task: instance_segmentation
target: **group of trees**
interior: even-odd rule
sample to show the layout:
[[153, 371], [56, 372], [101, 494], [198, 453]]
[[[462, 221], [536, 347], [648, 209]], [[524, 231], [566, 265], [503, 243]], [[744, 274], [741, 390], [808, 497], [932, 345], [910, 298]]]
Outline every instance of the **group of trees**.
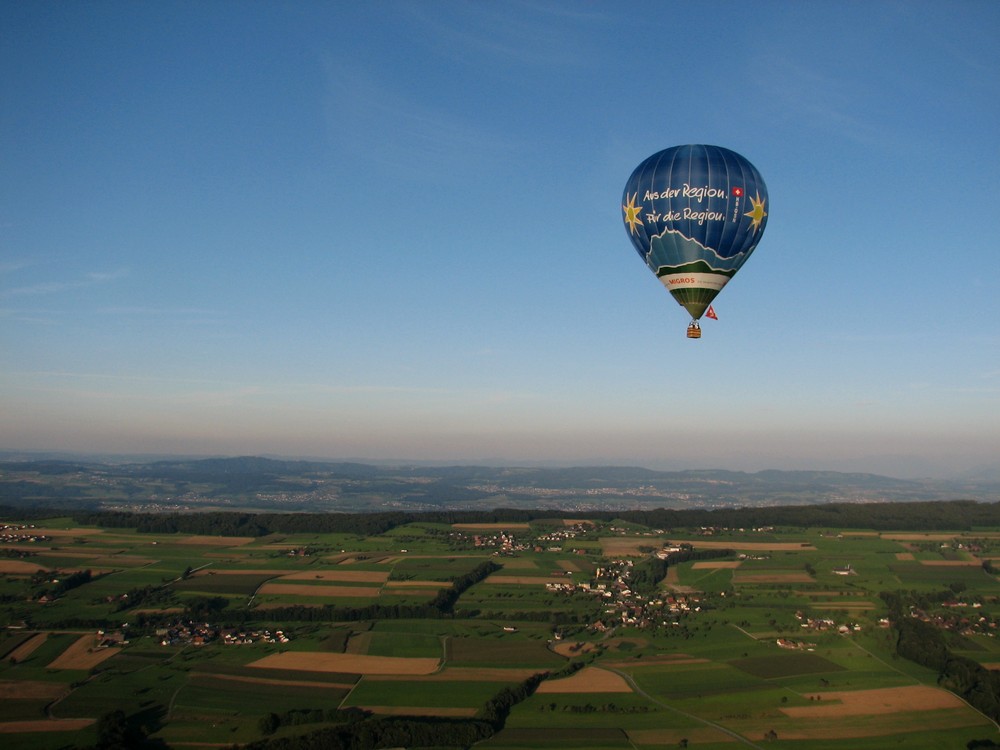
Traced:
[[924, 594], [920, 602], [916, 596], [908, 595], [904, 592], [886, 592], [881, 595], [890, 609], [890, 620], [896, 635], [896, 650], [899, 655], [938, 672], [938, 681], [941, 686], [960, 696], [971, 705], [994, 721], [1000, 721], [1000, 674], [987, 669], [977, 662], [952, 653], [949, 647], [945, 631], [931, 623], [910, 615], [910, 607], [925, 607], [929, 601], [935, 599], [944, 600], [954, 595], [950, 589], [941, 593], [940, 597]]
[[690, 561], [723, 558], [734, 554], [732, 549], [706, 549], [696, 551], [688, 547], [676, 552], [669, 553], [666, 557], [651, 556], [644, 559], [633, 567], [629, 582], [632, 589], [645, 595], [650, 595], [658, 591], [660, 584], [666, 576], [669, 567]]
[[294, 709], [280, 714], [272, 712], [265, 715], [258, 721], [258, 727], [263, 735], [271, 735], [283, 726], [295, 726], [314, 723], [352, 723], [360, 721], [371, 715], [369, 711], [356, 707], [350, 707], [345, 709], [334, 708], [322, 709]]

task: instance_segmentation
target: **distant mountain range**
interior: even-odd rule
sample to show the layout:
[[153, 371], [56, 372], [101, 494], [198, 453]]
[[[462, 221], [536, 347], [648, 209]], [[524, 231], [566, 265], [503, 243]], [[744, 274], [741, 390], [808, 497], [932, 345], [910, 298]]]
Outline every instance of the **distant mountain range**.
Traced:
[[660, 471], [627, 466], [595, 466], [552, 468], [477, 466], [379, 465], [357, 462], [274, 459], [256, 456], [221, 458], [193, 458], [120, 462], [0, 455], [0, 503], [7, 505], [41, 504], [72, 507], [139, 507], [151, 510], [229, 508], [328, 511], [478, 509], [505, 507], [549, 507], [558, 509], [643, 508], [697, 508], [812, 504], [838, 502], [905, 502], [939, 500], [971, 500], [991, 503], [1000, 500], [1000, 481], [995, 479], [957, 480], [907, 480], [873, 474], [824, 471], [761, 471], [753, 473], [721, 470]]

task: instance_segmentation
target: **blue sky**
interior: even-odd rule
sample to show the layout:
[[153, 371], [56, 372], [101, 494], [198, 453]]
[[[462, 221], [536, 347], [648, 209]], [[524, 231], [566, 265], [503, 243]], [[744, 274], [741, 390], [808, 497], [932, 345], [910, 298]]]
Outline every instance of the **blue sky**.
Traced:
[[[932, 476], [996, 465], [1000, 450], [1000, 288], [995, 228], [1000, 222], [1000, 4], [993, 2], [375, 2], [165, 2], [3, 3], [0, 15], [0, 449], [386, 459], [633, 464], [669, 468], [824, 468]], [[719, 321], [705, 321], [701, 341], [684, 338], [688, 318], [633, 251], [622, 224], [621, 191], [633, 167], [656, 150], [683, 143], [721, 144], [749, 157], [768, 183], [768, 228], [753, 257], [714, 302]]]

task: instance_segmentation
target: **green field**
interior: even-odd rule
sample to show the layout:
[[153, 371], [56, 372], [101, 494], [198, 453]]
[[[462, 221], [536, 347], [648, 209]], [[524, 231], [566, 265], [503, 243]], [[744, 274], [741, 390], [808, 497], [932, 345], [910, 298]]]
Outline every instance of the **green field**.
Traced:
[[[494, 750], [537, 748], [732, 748], [741, 746], [841, 750], [891, 747], [948, 748], [1000, 741], [997, 726], [984, 714], [939, 686], [939, 671], [900, 655], [889, 591], [906, 598], [905, 617], [927, 624], [952, 656], [989, 668], [1000, 667], [1000, 581], [968, 548], [994, 548], [1000, 529], [939, 533], [940, 538], [870, 530], [768, 527], [758, 530], [653, 529], [633, 521], [591, 522], [570, 555], [551, 540], [565, 525], [554, 518], [511, 527], [519, 546], [500, 555], [472, 541], [493, 532], [457, 533], [448, 523], [408, 522], [370, 536], [348, 533], [271, 533], [258, 537], [140, 533], [134, 529], [86, 526], [61, 518], [44, 521], [50, 540], [0, 545], [0, 729], [5, 747], [45, 750], [95, 745], [98, 725], [64, 732], [53, 719], [95, 720], [118, 708], [153, 747], [229, 746], [346, 727], [351, 706], [373, 712], [364, 722], [416, 720], [454, 728], [503, 706], [502, 717], [480, 746]], [[633, 578], [670, 540], [689, 543], [692, 556], [670, 562], [659, 579]], [[532, 674], [547, 675], [536, 692], [517, 693]]]

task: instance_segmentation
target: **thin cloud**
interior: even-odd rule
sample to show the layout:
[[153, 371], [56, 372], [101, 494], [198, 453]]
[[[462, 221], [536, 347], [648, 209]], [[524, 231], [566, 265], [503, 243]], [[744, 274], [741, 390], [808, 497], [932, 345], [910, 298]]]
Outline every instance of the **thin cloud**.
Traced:
[[12, 273], [34, 265], [31, 261], [25, 260], [8, 260], [6, 261], [0, 261], [0, 274]]
[[840, 79], [798, 63], [794, 60], [779, 55], [759, 56], [752, 67], [765, 73], [757, 77], [756, 84], [765, 99], [774, 103], [773, 110], [784, 119], [791, 121], [804, 120], [811, 122], [818, 130], [830, 131], [863, 143], [869, 144], [879, 142], [879, 133], [869, 122], [857, 116], [858, 94], [856, 85], [846, 78]]
[[103, 307], [97, 310], [98, 314], [108, 315], [163, 317], [200, 316], [209, 317], [213, 316], [217, 317], [227, 315], [224, 311], [206, 308], [192, 308], [188, 307], [168, 308], [142, 307], [136, 306]]
[[0, 296], [8, 297], [21, 296], [33, 296], [57, 294], [68, 291], [108, 283], [128, 276], [128, 272], [125, 268], [114, 271], [106, 272], [88, 272], [79, 278], [70, 280], [42, 282], [0, 291]]
[[331, 136], [347, 152], [361, 154], [382, 165], [391, 168], [397, 177], [406, 174], [425, 180], [431, 175], [441, 177], [450, 176], [475, 164], [498, 162], [517, 150], [517, 145], [501, 134], [479, 126], [467, 119], [413, 98], [380, 81], [362, 64], [342, 62], [331, 58], [326, 61], [327, 95], [326, 114]]
[[510, 5], [498, 6], [487, 3], [463, 3], [454, 3], [448, 13], [440, 13], [440, 5], [413, 3], [401, 6], [407, 13], [407, 19], [421, 28], [414, 37], [424, 42], [433, 53], [453, 57], [482, 59], [495, 58], [489, 62], [504, 66], [519, 64], [533, 67], [574, 66], [588, 63], [588, 46], [580, 35], [574, 34], [574, 24], [582, 29], [607, 23], [607, 18], [602, 14], [577, 7], [551, 5], [543, 3], [521, 3], [519, 12], [512, 12]]

